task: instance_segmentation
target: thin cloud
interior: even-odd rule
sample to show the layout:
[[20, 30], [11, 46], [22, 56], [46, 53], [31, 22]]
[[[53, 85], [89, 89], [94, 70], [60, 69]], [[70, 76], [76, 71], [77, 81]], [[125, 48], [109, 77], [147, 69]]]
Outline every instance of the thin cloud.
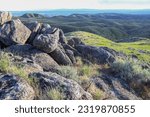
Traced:
[[[0, 0], [0, 10], [5, 10], [9, 11], [16, 10], [40, 10], [57, 9], [121, 9], [146, 9], [150, 8], [150, 0]], [[133, 6], [134, 3], [134, 8]]]

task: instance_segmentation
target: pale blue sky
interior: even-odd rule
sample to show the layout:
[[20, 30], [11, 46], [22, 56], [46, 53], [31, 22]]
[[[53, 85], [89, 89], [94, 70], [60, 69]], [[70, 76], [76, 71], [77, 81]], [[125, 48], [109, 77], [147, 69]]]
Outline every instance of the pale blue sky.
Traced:
[[33, 10], [56, 9], [150, 9], [150, 0], [0, 0], [0, 10]]

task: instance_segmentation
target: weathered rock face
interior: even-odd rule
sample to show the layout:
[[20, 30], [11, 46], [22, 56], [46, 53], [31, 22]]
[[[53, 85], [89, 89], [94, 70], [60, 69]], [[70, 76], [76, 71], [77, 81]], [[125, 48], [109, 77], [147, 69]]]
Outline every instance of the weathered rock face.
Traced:
[[6, 22], [10, 21], [12, 18], [12, 14], [9, 12], [0, 12], [0, 25], [2, 25]]
[[88, 93], [83, 90], [83, 88], [74, 81], [69, 79], [67, 79], [55, 73], [47, 72], [41, 72], [37, 73], [34, 73], [30, 74], [30, 77], [34, 78], [36, 81], [36, 85], [37, 83], [40, 91], [41, 91], [39, 95], [39, 99], [42, 98], [43, 100], [45, 96], [45, 99], [49, 99], [48, 95], [46, 94], [51, 91], [50, 90], [54, 89], [58, 89], [63, 95], [63, 98], [66, 100], [73, 100], [88, 99], [92, 99], [92, 96]]
[[67, 55], [63, 48], [59, 47], [57, 48], [52, 52], [50, 54], [53, 59], [60, 65], [72, 65], [72, 63], [70, 59]]
[[50, 28], [52, 27], [48, 24], [42, 24], [41, 27], [39, 34], [50, 34], [54, 33], [57, 28], [52, 29], [54, 28]]
[[63, 44], [66, 44], [67, 43], [66, 38], [63, 31], [60, 29], [59, 30], [59, 42]]
[[92, 83], [93, 81], [96, 85], [98, 87], [106, 93], [105, 99], [114, 99], [112, 100], [116, 99], [119, 100], [117, 99], [122, 100], [140, 100], [143, 98], [138, 97], [135, 92], [129, 85], [128, 83], [127, 85], [127, 82], [119, 78], [115, 78], [110, 76], [104, 75], [104, 76], [96, 78], [93, 78]]
[[41, 24], [37, 22], [28, 22], [30, 23], [25, 23], [25, 26], [31, 30], [31, 34], [27, 42], [30, 44], [32, 44], [32, 43], [35, 38], [38, 33], [39, 35], [40, 27], [41, 29]]
[[33, 61], [33, 63], [35, 63], [39, 65], [43, 68], [43, 70], [47, 71], [56, 69], [58, 69], [56, 68], [60, 66], [47, 54], [39, 50], [38, 50], [32, 46], [27, 44], [25, 45], [14, 45], [7, 48], [6, 47], [6, 51], [10, 52], [14, 55], [18, 55], [22, 57], [27, 58]]
[[76, 49], [71, 46], [67, 44], [62, 44], [63, 48], [67, 51], [67, 50], [71, 50], [74, 54], [74, 56], [81, 56], [81, 55]]
[[50, 53], [56, 49], [58, 45], [58, 41], [59, 39], [58, 35], [54, 34], [41, 34], [37, 36], [36, 37], [33, 41], [33, 46], [47, 53]]
[[3, 100], [33, 100], [35, 97], [35, 93], [32, 87], [23, 79], [17, 76], [11, 75], [0, 75], [0, 99]]
[[76, 63], [76, 59], [75, 59], [73, 51], [70, 50], [66, 50], [66, 53], [69, 58], [74, 65]]
[[68, 41], [68, 45], [73, 46], [71, 47], [75, 47], [77, 45], [84, 45], [84, 43], [78, 38], [73, 38], [69, 40]]
[[19, 56], [11, 54], [9, 54], [9, 55], [11, 59], [11, 63], [12, 61], [15, 65], [20, 66], [22, 66], [22, 70], [23, 69], [29, 74], [33, 72], [39, 72], [43, 71], [43, 68], [39, 65], [37, 64], [32, 60], [28, 58], [26, 58]]
[[143, 82], [143, 81], [134, 80], [130, 80], [129, 83], [130, 87], [132, 87], [134, 89], [138, 96], [142, 97], [142, 99], [146, 100], [150, 100], [150, 81]]
[[10, 22], [3, 24], [1, 28], [0, 29], [0, 41], [2, 42], [7, 46], [13, 45], [16, 44], [25, 44], [25, 43], [29, 37], [31, 33], [31, 31], [23, 24], [22, 23], [19, 19], [17, 20], [13, 20]]
[[98, 48], [98, 47], [83, 45], [76, 45], [75, 47], [78, 51], [79, 52], [81, 53], [82, 57], [87, 59], [91, 61], [92, 63], [103, 64], [107, 63], [111, 63], [115, 61], [115, 57], [109, 52], [101, 47]]

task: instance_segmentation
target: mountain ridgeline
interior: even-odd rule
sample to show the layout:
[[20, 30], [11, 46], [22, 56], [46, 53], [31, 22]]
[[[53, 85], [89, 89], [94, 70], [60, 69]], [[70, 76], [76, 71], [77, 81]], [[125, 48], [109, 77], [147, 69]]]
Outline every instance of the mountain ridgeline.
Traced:
[[[84, 31], [92, 33], [97, 34], [106, 38], [117, 41], [120, 40], [128, 39], [138, 37], [150, 38], [150, 14], [126, 14], [106, 13], [100, 13], [98, 14], [75, 14], [67, 16], [57, 16], [41, 18], [37, 17], [31, 17], [33, 22], [33, 20], [50, 24], [51, 26], [61, 28], [66, 33], [76, 31]], [[22, 16], [20, 19], [23, 21], [27, 21], [30, 19], [26, 19], [28, 18]]]

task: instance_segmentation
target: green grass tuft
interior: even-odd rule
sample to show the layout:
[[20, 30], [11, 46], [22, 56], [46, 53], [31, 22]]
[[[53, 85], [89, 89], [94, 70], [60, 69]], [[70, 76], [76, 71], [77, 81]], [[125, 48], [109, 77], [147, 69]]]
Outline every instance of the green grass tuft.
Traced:
[[0, 53], [0, 72], [4, 73], [8, 73], [20, 76], [20, 77], [25, 79], [26, 80], [30, 83], [31, 82], [29, 78], [28, 79], [28, 74], [24, 69], [19, 66], [15, 65], [11, 60], [8, 54], [4, 53]]
[[63, 100], [63, 94], [57, 89], [51, 89], [48, 93], [48, 97], [52, 100]]

